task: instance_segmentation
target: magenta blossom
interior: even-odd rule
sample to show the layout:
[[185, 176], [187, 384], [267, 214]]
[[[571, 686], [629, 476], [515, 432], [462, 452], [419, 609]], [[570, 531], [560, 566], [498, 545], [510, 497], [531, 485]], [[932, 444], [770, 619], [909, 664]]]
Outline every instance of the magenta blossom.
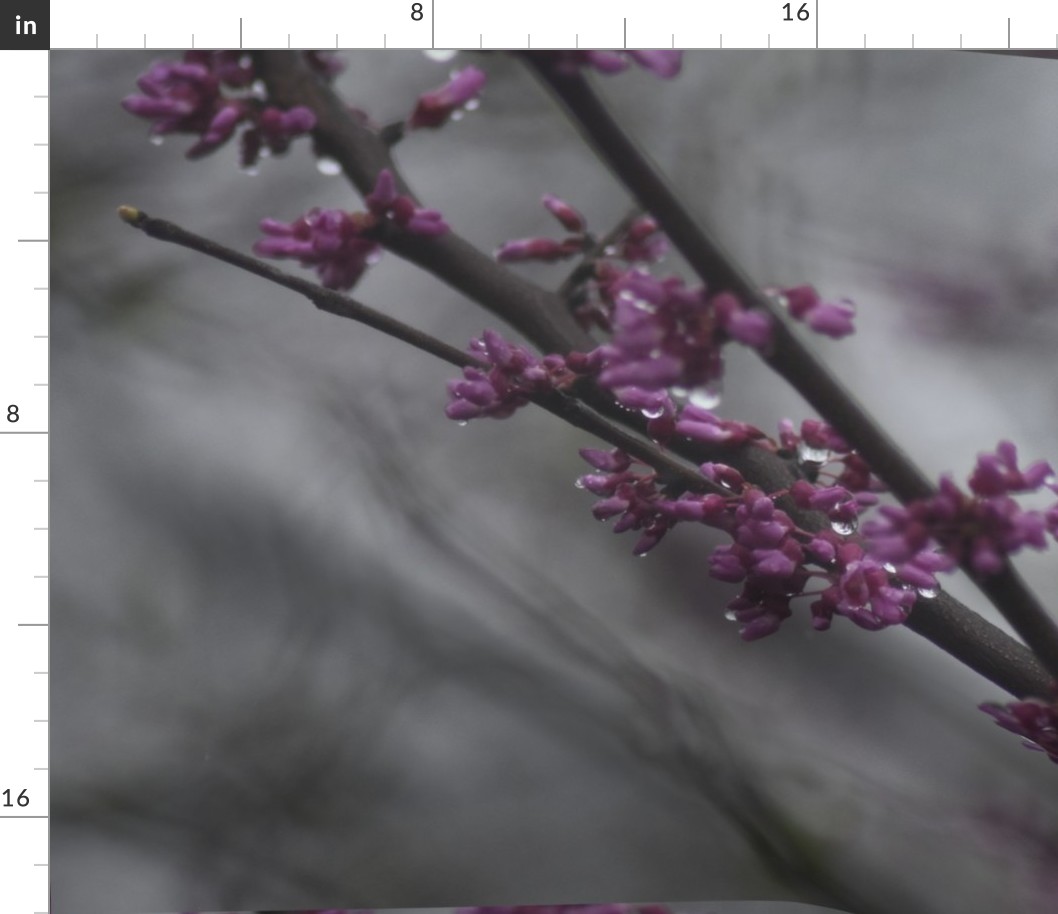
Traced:
[[824, 302], [816, 290], [810, 284], [782, 290], [781, 294], [792, 317], [805, 323], [813, 330], [836, 339], [849, 335], [855, 330], [852, 321], [855, 314], [855, 305], [846, 299], [835, 302]]
[[576, 374], [561, 356], [551, 355], [540, 358], [522, 346], [508, 342], [495, 331], [485, 330], [481, 337], [471, 341], [469, 350], [489, 367], [468, 366], [463, 369], [463, 378], [449, 381], [447, 387], [450, 401], [444, 410], [448, 418], [462, 422], [481, 417], [504, 419], [529, 402], [532, 394], [564, 389], [576, 380]]
[[413, 129], [422, 128], [438, 128], [448, 121], [454, 114], [476, 104], [480, 93], [486, 81], [486, 73], [475, 67], [469, 66], [452, 73], [450, 80], [440, 87], [420, 96], [416, 108], [408, 120], [409, 127]]
[[292, 140], [312, 132], [317, 119], [310, 109], [299, 105], [286, 111], [270, 105], [249, 90], [256, 78], [250, 55], [240, 51], [186, 51], [181, 61], [164, 61], [155, 64], [136, 82], [142, 94], [126, 97], [121, 104], [128, 112], [152, 121], [150, 132], [155, 138], [175, 133], [196, 135], [198, 139], [186, 153], [190, 159], [200, 158], [224, 144], [243, 128], [241, 160], [245, 167], [253, 166], [264, 148], [275, 155], [286, 152]]
[[[933, 543], [944, 546], [950, 569], [958, 562], [967, 561], [978, 574], [993, 574], [1002, 569], [1006, 557], [1027, 546], [1036, 549], [1046, 548], [1046, 534], [1057, 535], [1050, 512], [1023, 509], [1007, 492], [1023, 493], [1051, 487], [1052, 472], [1048, 464], [1039, 461], [1022, 472], [1017, 466], [1016, 450], [1010, 442], [1001, 442], [995, 455], [981, 455], [969, 483], [974, 495], [965, 494], [949, 476], [942, 477], [937, 494], [902, 506], [885, 506], [879, 509], [879, 517], [864, 526], [871, 555], [885, 562], [919, 564], [932, 553]], [[934, 556], [930, 561], [940, 563]]]
[[546, 210], [571, 234], [561, 241], [540, 237], [533, 237], [505, 242], [496, 252], [495, 257], [501, 262], [519, 262], [533, 260], [545, 262], [552, 262], [569, 258], [587, 249], [592, 241], [586, 230], [586, 222], [582, 214], [565, 201], [552, 194], [545, 194], [541, 200]]
[[438, 210], [418, 208], [410, 197], [397, 193], [395, 177], [390, 169], [382, 169], [377, 176], [375, 187], [365, 198], [370, 213], [376, 221], [388, 220], [414, 234], [434, 236], [446, 233], [449, 229]]
[[765, 314], [745, 311], [733, 296], [725, 292], [710, 298], [703, 287], [688, 288], [678, 276], [660, 279], [639, 268], [623, 271], [608, 271], [606, 281], [599, 286], [601, 294], [613, 304], [610, 318], [612, 340], [598, 349], [605, 366], [599, 377], [599, 383], [611, 389], [635, 386], [647, 390], [675, 387], [691, 390], [719, 382], [723, 373], [722, 347], [733, 338], [751, 345], [766, 347], [770, 339], [770, 318]]
[[356, 284], [366, 269], [381, 257], [381, 247], [377, 242], [363, 235], [363, 223], [354, 215], [338, 210], [314, 209], [290, 223], [285, 223], [272, 219], [261, 220], [260, 229], [267, 236], [254, 244], [254, 252], [264, 257], [297, 259], [302, 267], [316, 268], [323, 286], [332, 289], [350, 289]]
[[615, 253], [618, 258], [629, 263], [653, 263], [662, 260], [668, 251], [668, 243], [656, 220], [647, 214], [634, 220], [615, 246]]
[[316, 208], [290, 223], [267, 218], [259, 224], [266, 237], [255, 243], [253, 251], [263, 257], [297, 259], [303, 267], [315, 267], [324, 286], [333, 289], [350, 289], [357, 283], [366, 269], [380, 259], [382, 250], [374, 231], [387, 222], [413, 234], [436, 236], [449, 230], [438, 211], [418, 208], [409, 197], [398, 194], [393, 173], [384, 168], [379, 174], [374, 189], [365, 198], [368, 212], [354, 213]]
[[682, 66], [682, 51], [668, 50], [577, 50], [541, 52], [551, 56], [560, 72], [567, 74], [574, 74], [582, 67], [586, 66], [606, 75], [622, 72], [633, 62], [663, 79], [671, 79], [678, 75]]
[[689, 403], [681, 409], [675, 424], [675, 432], [693, 439], [713, 444], [724, 444], [734, 447], [766, 437], [762, 431], [751, 425], [734, 420], [722, 419], [708, 410]]
[[1025, 738], [1023, 745], [1033, 750], [1046, 752], [1051, 761], [1058, 764], [1058, 703], [1029, 698], [1021, 701], [1011, 702], [1005, 705], [994, 703], [984, 703], [978, 708], [992, 716], [997, 724], [1007, 730]]

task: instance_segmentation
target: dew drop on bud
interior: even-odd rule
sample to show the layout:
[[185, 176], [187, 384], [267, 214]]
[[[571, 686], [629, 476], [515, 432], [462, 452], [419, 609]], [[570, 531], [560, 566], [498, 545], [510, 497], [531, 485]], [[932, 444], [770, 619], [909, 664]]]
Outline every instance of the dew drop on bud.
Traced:
[[832, 530], [840, 535], [847, 536], [857, 531], [857, 525], [855, 521], [834, 520], [831, 523]]
[[258, 167], [255, 165], [247, 166], [239, 168], [242, 172], [242, 173], [248, 176], [256, 176], [258, 173]]
[[737, 617], [734, 610], [729, 610], [724, 613], [724, 619], [732, 622], [737, 621]]
[[893, 575], [896, 571], [895, 565], [889, 562], [885, 562], [883, 565], [884, 570]]
[[574, 486], [579, 489], [584, 489], [584, 484], [582, 478], [578, 478], [574, 483]]
[[694, 406], [703, 409], [711, 410], [720, 405], [721, 399], [721, 387], [719, 382], [712, 382], [702, 387], [696, 388], [690, 391], [689, 396], [689, 402]]
[[656, 419], [661, 417], [665, 414], [665, 409], [664, 405], [660, 405], [653, 408], [644, 408], [640, 410], [641, 414], [648, 419]]
[[149, 142], [153, 145], [157, 146], [161, 146], [164, 142], [164, 136], [160, 135], [151, 135], [149, 138]]
[[464, 106], [465, 110], [469, 111], [473, 111], [477, 109], [480, 105], [480, 99], [475, 98], [467, 101]]
[[462, 420], [457, 423], [459, 427], [464, 427], [468, 424], [467, 420]]
[[329, 176], [335, 176], [341, 173], [341, 165], [335, 160], [328, 157], [318, 157], [316, 165], [317, 169], [321, 174]]
[[937, 597], [939, 593], [939, 587], [925, 587], [923, 588], [917, 588], [917, 592], [918, 596], [928, 599], [933, 599]]
[[460, 121], [464, 116], [464, 111], [460, 109], [457, 109], [451, 112], [450, 119], [453, 121]]
[[459, 50], [430, 49], [423, 52], [426, 57], [431, 60], [437, 62], [444, 63], [454, 59], [458, 54]]
[[831, 453], [828, 449], [812, 447], [803, 441], [800, 441], [797, 446], [797, 450], [798, 458], [801, 463], [824, 464], [828, 462], [831, 458]]

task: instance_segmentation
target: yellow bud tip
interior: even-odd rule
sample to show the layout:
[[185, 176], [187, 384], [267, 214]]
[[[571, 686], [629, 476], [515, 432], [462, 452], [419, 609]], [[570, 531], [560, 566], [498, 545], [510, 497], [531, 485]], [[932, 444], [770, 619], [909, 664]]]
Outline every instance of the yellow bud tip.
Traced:
[[131, 225], [137, 224], [142, 218], [144, 214], [138, 209], [132, 206], [122, 205], [117, 210], [119, 216], [122, 220]]

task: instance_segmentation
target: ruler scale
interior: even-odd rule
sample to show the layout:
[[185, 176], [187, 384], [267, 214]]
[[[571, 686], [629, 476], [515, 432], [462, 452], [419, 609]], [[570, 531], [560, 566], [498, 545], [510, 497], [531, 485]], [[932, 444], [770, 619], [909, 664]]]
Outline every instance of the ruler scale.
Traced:
[[7, 88], [8, 125], [5, 135], [6, 180], [0, 186], [4, 224], [1, 244], [5, 290], [0, 319], [0, 478], [3, 499], [0, 522], [0, 713], [3, 751], [0, 755], [0, 903], [5, 911], [43, 914], [49, 907], [48, 623], [49, 466], [48, 405], [49, 167], [48, 8], [28, 5], [12, 13], [0, 58], [0, 77]]
[[370, 4], [335, 4], [330, 0], [303, 0], [295, 9], [215, 0], [151, 5], [115, 0], [89, 4], [74, 0], [27, 0], [7, 18], [0, 67], [7, 89], [7, 180], [2, 183], [4, 229], [1, 244], [6, 291], [0, 315], [0, 478], [4, 490], [0, 517], [0, 564], [2, 605], [0, 647], [0, 716], [4, 750], [0, 757], [0, 904], [12, 914], [45, 914], [49, 909], [48, 701], [49, 693], [49, 312], [49, 49], [279, 48], [590, 48], [594, 47], [759, 48], [957, 48], [997, 51], [1058, 48], [1058, 4], [1028, 0], [999, 3], [977, 0], [891, 0], [885, 4], [851, 4], [838, 0], [745, 0], [738, 4], [656, 0], [649, 3], [547, 0], [517, 6], [482, 0], [391, 0]]
[[76, 0], [52, 0], [51, 48], [236, 48], [566, 48], [619, 47], [684, 48], [925, 48], [973, 49], [1058, 48], [1058, 5], [1042, 0], [1009, 0], [1000, 3], [972, 0], [889, 0], [884, 4], [855, 4], [840, 0], [742, 0], [738, 4], [679, 0], [653, 0], [648, 4], [626, 0], [536, 0], [531, 4], [506, 4], [488, 0], [391, 0], [367, 4], [306, 0], [291, 8], [228, 2], [165, 4], [135, 4], [128, 0], [107, 0], [89, 5]]

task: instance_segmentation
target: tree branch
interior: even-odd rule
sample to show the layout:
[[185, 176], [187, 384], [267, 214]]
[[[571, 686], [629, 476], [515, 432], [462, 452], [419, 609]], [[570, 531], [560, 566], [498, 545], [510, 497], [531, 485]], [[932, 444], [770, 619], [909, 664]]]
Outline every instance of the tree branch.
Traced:
[[[558, 72], [544, 56], [522, 53], [522, 57], [549, 90], [590, 145], [658, 224], [705, 284], [716, 291], [730, 290], [747, 306], [759, 308], [774, 317], [774, 344], [764, 361], [793, 386], [861, 455], [901, 501], [908, 502], [934, 495], [935, 489], [923, 473], [789, 328], [779, 307], [754, 284], [734, 259], [700, 226], [655, 167], [619, 125], [580, 73]], [[997, 575], [981, 575], [966, 560], [961, 565], [1045, 665], [1052, 678], [1058, 678], [1058, 626], [1008, 562]]]
[[[362, 323], [458, 367], [483, 364], [473, 356], [346, 296], [284, 272], [271, 265], [200, 236], [166, 220], [155, 218], [134, 207], [122, 206], [118, 214], [129, 225], [158, 240], [173, 243], [221, 261], [300, 294], [321, 310]], [[996, 684], [1019, 697], [1045, 694], [1049, 678], [1027, 649], [944, 593], [934, 600], [919, 599], [906, 624]], [[708, 482], [693, 467], [673, 455], [611, 423], [577, 400], [559, 393], [533, 396], [533, 402], [569, 423], [620, 448], [690, 490], [710, 490], [728, 494]]]

